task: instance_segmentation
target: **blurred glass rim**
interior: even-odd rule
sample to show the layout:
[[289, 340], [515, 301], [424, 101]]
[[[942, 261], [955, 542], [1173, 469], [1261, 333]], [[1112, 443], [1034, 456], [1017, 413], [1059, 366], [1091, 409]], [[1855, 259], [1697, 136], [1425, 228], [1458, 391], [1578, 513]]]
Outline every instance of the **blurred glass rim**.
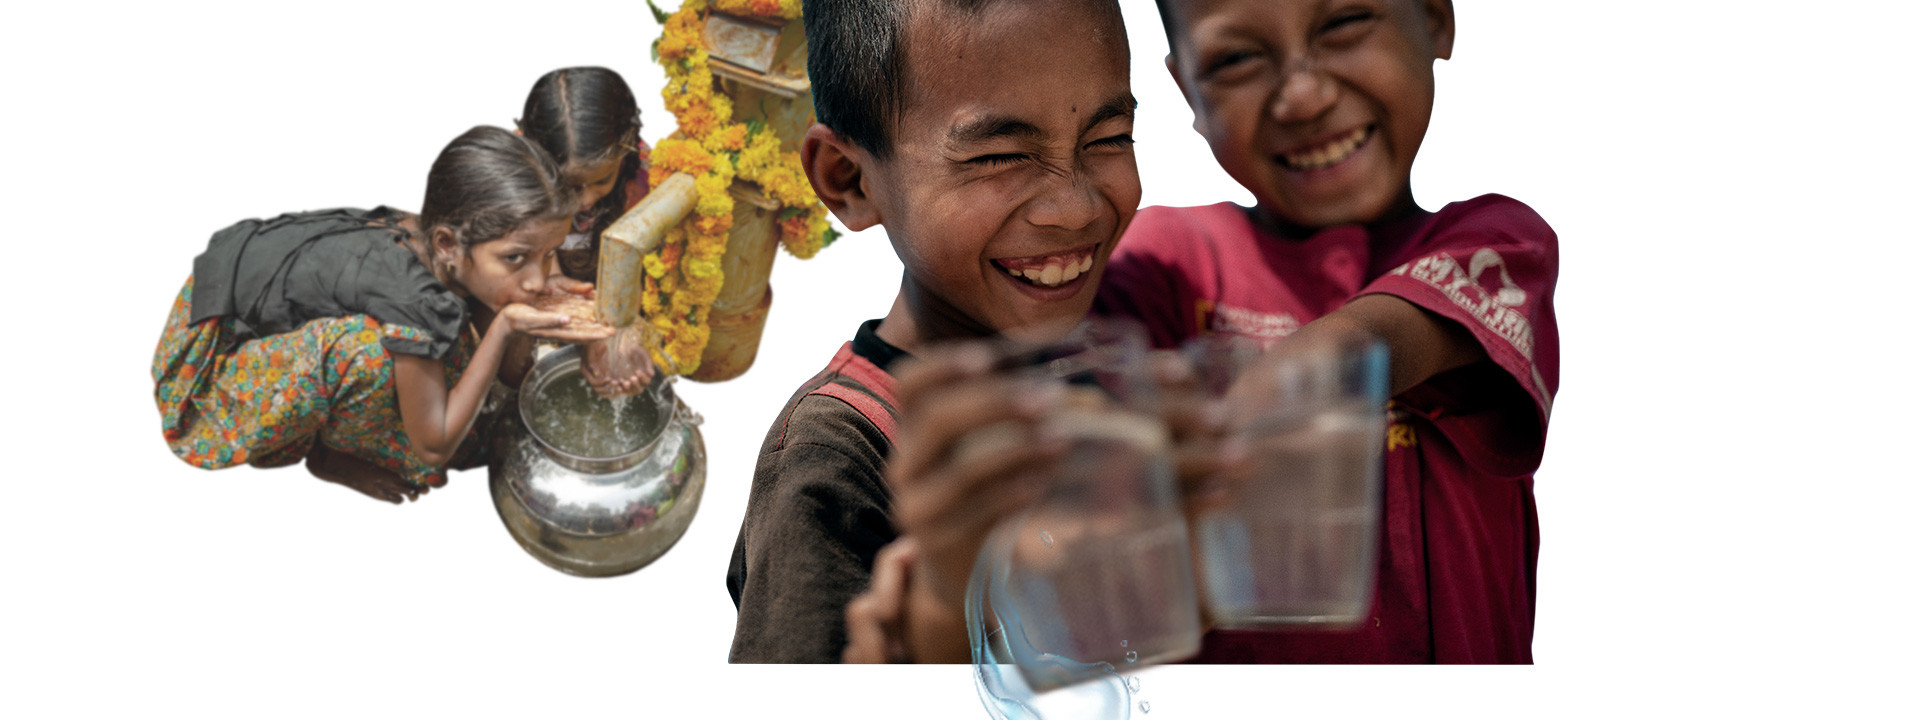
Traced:
[[1313, 344], [1290, 349], [1286, 354], [1262, 363], [1269, 349], [1253, 338], [1215, 334], [1194, 337], [1179, 348], [1179, 353], [1207, 389], [1216, 396], [1242, 385], [1243, 375], [1252, 369], [1269, 373], [1277, 401], [1354, 399], [1384, 405], [1389, 374], [1389, 352], [1384, 342], [1367, 333], [1355, 331], [1317, 338]]

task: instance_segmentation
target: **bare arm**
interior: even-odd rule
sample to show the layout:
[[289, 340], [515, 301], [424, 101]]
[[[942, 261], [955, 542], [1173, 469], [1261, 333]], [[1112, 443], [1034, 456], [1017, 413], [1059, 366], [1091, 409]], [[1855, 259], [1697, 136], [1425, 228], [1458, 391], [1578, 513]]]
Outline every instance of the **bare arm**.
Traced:
[[1357, 331], [1376, 337], [1388, 347], [1390, 360], [1389, 396], [1396, 395], [1417, 385], [1438, 374], [1486, 359], [1485, 350], [1465, 328], [1398, 297], [1384, 294], [1368, 294], [1355, 298], [1340, 308], [1303, 326], [1300, 330], [1268, 350], [1268, 358], [1277, 357]]
[[438, 467], [447, 464], [476, 417], [489, 385], [497, 372], [510, 335], [504, 323], [495, 322], [477, 349], [471, 365], [450, 391], [444, 382], [444, 367], [442, 361], [416, 355], [394, 354], [394, 372], [402, 419], [413, 453], [427, 464]]
[[448, 463], [474, 422], [514, 335], [524, 331], [575, 342], [603, 339], [608, 332], [578, 332], [565, 329], [570, 319], [563, 314], [538, 312], [527, 306], [515, 304], [502, 309], [490, 324], [468, 368], [451, 390], [446, 387], [442, 362], [431, 358], [402, 354], [394, 354], [394, 374], [403, 425], [413, 451], [423, 462], [438, 467]]

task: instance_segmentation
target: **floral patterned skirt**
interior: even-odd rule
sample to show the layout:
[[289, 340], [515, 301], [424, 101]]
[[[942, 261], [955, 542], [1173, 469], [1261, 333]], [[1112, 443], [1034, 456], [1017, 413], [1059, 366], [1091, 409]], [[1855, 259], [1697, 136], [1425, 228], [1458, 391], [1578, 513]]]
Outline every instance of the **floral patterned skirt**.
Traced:
[[[193, 281], [189, 278], [174, 304], [154, 358], [152, 370], [165, 439], [175, 454], [190, 464], [211, 470], [247, 463], [261, 468], [298, 464], [318, 443], [381, 467], [417, 485], [442, 486], [446, 481], [445, 469], [424, 464], [411, 451], [400, 416], [390, 362], [380, 337], [416, 337], [424, 333], [409, 327], [384, 325], [365, 314], [314, 320], [291, 332], [241, 341], [231, 319], [222, 317], [190, 324]], [[483, 420], [476, 422], [448, 466], [465, 469], [484, 463]], [[471, 358], [475, 343], [464, 337], [445, 359], [450, 388]]]

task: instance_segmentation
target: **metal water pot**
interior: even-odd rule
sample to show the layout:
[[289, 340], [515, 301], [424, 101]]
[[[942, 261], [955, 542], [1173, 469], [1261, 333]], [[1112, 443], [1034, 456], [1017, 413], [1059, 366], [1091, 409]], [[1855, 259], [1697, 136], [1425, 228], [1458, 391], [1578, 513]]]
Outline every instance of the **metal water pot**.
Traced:
[[697, 511], [704, 486], [706, 459], [699, 417], [678, 400], [665, 373], [658, 374], [647, 390], [633, 397], [620, 413], [643, 413], [641, 426], [656, 430], [622, 442], [619, 451], [608, 457], [590, 457], [567, 451], [569, 438], [547, 437], [533, 419], [551, 384], [562, 381], [577, 382], [581, 363], [580, 348], [571, 345], [541, 356], [522, 383], [514, 407], [507, 408], [497, 427], [490, 483], [495, 507], [513, 538], [531, 555], [553, 568], [575, 575], [599, 577], [620, 575], [640, 569], [666, 553], [685, 532]]

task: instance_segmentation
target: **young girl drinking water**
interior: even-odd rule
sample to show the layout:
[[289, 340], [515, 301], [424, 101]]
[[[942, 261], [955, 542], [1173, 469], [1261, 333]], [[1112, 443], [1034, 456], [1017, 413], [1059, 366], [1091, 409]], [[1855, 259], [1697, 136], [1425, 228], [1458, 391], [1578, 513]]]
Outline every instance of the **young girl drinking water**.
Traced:
[[640, 123], [638, 107], [629, 86], [619, 74], [603, 67], [573, 67], [551, 71], [537, 80], [528, 96], [517, 124], [521, 133], [547, 151], [560, 166], [563, 178], [579, 192], [578, 207], [570, 232], [560, 252], [560, 267], [570, 278], [594, 282], [601, 233], [648, 193], [647, 147], [639, 138]]
[[[601, 233], [648, 195], [648, 147], [639, 139], [639, 109], [629, 86], [619, 74], [603, 67], [573, 67], [551, 71], [537, 80], [516, 123], [520, 133], [546, 150], [559, 164], [563, 178], [578, 194], [578, 210], [558, 255], [560, 268], [568, 278], [592, 283], [596, 279]], [[643, 340], [637, 335], [646, 328], [642, 322], [616, 338], [588, 346], [583, 375], [604, 396], [626, 395], [644, 390], [654, 371]]]
[[590, 289], [584, 284], [548, 277], [554, 253], [570, 227], [577, 196], [552, 158], [532, 142], [500, 128], [475, 127], [448, 144], [431, 167], [422, 212], [416, 216], [384, 207], [293, 213], [266, 220], [246, 220], [215, 234], [175, 303], [154, 359], [153, 374], [165, 438], [176, 454], [189, 463], [211, 470], [246, 463], [259, 467], [287, 466], [305, 459], [312, 474], [394, 503], [445, 483], [445, 467], [474, 467], [486, 459], [475, 421], [515, 333], [583, 343], [606, 338], [612, 329], [571, 325], [567, 315], [536, 311], [527, 304], [540, 295]]

